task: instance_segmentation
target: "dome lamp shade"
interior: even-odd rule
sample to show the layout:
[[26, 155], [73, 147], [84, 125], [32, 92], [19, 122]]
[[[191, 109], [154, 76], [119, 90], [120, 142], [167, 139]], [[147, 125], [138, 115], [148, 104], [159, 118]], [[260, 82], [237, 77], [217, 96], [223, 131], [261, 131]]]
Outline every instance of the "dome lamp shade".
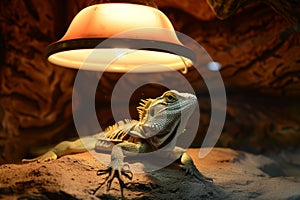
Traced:
[[65, 34], [60, 40], [49, 45], [46, 50], [46, 56], [49, 62], [60, 66], [78, 69], [90, 70], [94, 71], [125, 72], [129, 72], [133, 69], [146, 64], [148, 67], [142, 67], [134, 72], [156, 72], [172, 70], [182, 70], [195, 64], [196, 56], [192, 50], [184, 46], [178, 38], [174, 29], [170, 21], [162, 12], [155, 8], [143, 5], [127, 3], [103, 3], [89, 6], [80, 11], [74, 18]]

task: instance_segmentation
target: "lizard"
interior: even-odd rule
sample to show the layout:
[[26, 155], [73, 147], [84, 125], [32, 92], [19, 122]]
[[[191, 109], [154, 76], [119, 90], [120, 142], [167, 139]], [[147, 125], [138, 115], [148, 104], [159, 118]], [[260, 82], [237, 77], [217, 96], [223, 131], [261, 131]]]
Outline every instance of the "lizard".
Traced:
[[212, 181], [212, 179], [204, 176], [196, 167], [191, 158], [184, 149], [176, 146], [177, 139], [185, 130], [188, 120], [198, 104], [197, 96], [189, 93], [181, 93], [175, 90], [170, 90], [165, 92], [160, 96], [154, 99], [141, 100], [140, 104], [137, 108], [139, 115], [139, 120], [126, 120], [119, 122], [114, 125], [109, 127], [104, 131], [94, 135], [83, 137], [74, 141], [64, 141], [60, 143], [41, 156], [31, 159], [23, 159], [22, 162], [42, 162], [54, 160], [62, 156], [67, 154], [84, 152], [89, 150], [102, 151], [106, 150], [111, 151], [111, 157], [110, 166], [105, 170], [98, 170], [97, 175], [109, 174], [106, 179], [107, 189], [109, 192], [113, 179], [117, 178], [120, 185], [122, 198], [123, 197], [124, 177], [131, 180], [133, 176], [128, 164], [124, 162], [124, 157], [128, 152], [137, 153], [143, 153], [152, 152], [162, 148], [169, 154], [165, 154], [174, 158], [180, 162], [180, 167], [186, 171], [186, 174], [190, 174], [200, 180]]

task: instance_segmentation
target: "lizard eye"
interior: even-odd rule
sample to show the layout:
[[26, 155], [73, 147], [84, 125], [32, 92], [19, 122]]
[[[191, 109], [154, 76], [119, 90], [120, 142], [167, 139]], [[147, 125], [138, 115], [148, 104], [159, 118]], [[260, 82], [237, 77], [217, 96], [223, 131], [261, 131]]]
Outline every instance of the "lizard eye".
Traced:
[[172, 94], [167, 94], [165, 97], [167, 103], [172, 103], [176, 101], [177, 101], [177, 99], [176, 95]]

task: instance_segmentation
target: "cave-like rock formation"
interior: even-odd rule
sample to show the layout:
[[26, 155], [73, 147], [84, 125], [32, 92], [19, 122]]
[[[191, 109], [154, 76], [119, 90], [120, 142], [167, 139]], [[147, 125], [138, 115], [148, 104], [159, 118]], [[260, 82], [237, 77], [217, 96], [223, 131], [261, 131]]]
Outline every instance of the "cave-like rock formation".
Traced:
[[[223, 133], [218, 144], [257, 152], [273, 149], [297, 147], [300, 135], [300, 108], [299, 104], [300, 92], [300, 51], [298, 26], [299, 22], [299, 3], [295, 1], [258, 1], [249, 3], [245, 0], [217, 1], [192, 0], [182, 1], [170, 0], [156, 2], [158, 6], [171, 20], [176, 30], [190, 36], [205, 48], [212, 58], [222, 64], [221, 74], [227, 91], [227, 117]], [[11, 162], [17, 162], [28, 153], [29, 147], [57, 142], [76, 135], [72, 115], [72, 88], [76, 70], [66, 69], [49, 64], [43, 56], [46, 46], [60, 38], [66, 30], [71, 20], [78, 11], [88, 5], [91, 1], [61, 1], [55, 0], [45, 1], [33, 0], [17, 1], [0, 1], [0, 119], [1, 123], [0, 140], [0, 163]], [[102, 76], [96, 97], [99, 121], [103, 127], [114, 123], [110, 107], [110, 98], [114, 85], [120, 78], [120, 74], [107, 73]], [[206, 87], [200, 75], [191, 70], [185, 77], [191, 84], [199, 97], [201, 113], [201, 119], [198, 135], [193, 144], [199, 146], [201, 143], [210, 120], [210, 102]], [[148, 85], [132, 99], [132, 111], [135, 116], [134, 109], [140, 97], [157, 96], [165, 89]], [[134, 80], [144, 79], [139, 76], [131, 76], [127, 87], [134, 86]], [[171, 80], [173, 74], [164, 74], [160, 78]], [[88, 133], [95, 130], [91, 127], [84, 131]], [[85, 94], [81, 91], [75, 91], [79, 96]], [[176, 90], [176, 79], [173, 84]]]

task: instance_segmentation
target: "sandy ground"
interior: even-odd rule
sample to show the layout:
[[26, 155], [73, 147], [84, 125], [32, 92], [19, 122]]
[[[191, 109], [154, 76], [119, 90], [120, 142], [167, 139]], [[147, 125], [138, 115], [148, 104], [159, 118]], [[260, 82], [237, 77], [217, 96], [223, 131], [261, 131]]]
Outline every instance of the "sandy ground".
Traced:
[[[267, 157], [254, 155], [248, 153], [222, 148], [214, 148], [205, 158], [199, 159], [199, 149], [189, 149], [188, 152], [192, 157], [198, 169], [207, 177], [213, 178], [214, 182], [210, 182], [200, 181], [184, 173], [180, 168], [174, 165], [152, 172], [145, 174], [139, 173], [134, 175], [133, 180], [127, 184], [127, 188], [124, 189], [124, 195], [126, 199], [195, 199], [287, 199], [292, 200], [300, 199], [300, 177], [286, 176], [282, 166], [276, 161]], [[111, 190], [107, 192], [103, 176], [96, 176], [97, 170], [107, 168], [88, 153], [82, 153], [80, 154], [65, 156], [57, 160], [44, 163], [12, 164], [0, 165], [0, 198], [5, 199], [121, 199], [119, 186], [116, 180], [113, 182]], [[95, 193], [96, 188], [103, 183], [103, 186]]]

